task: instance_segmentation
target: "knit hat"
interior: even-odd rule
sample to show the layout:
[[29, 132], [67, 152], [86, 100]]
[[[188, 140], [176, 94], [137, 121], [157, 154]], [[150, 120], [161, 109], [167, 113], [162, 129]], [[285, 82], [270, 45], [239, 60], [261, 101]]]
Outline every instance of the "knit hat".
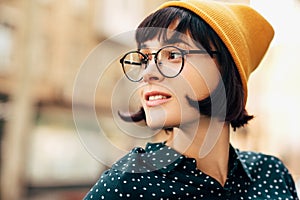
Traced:
[[227, 3], [221, 2], [201, 0], [183, 0], [181, 1], [172, 1], [164, 3], [160, 8], [164, 8], [172, 6], [181, 7], [190, 10], [196, 14], [212, 27], [212, 28], [221, 39], [229, 51], [236, 65], [241, 78], [245, 95], [245, 104], [247, 97], [247, 81], [250, 75], [258, 66], [267, 50], [274, 35], [274, 31], [271, 25], [257, 12], [249, 6], [242, 4]]

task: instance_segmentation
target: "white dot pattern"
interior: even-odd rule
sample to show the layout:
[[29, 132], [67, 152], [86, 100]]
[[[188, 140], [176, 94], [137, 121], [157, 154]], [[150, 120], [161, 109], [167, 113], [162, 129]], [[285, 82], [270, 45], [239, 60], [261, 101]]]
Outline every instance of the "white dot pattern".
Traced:
[[149, 143], [145, 149], [139, 148], [135, 148], [128, 154], [113, 165], [112, 168], [104, 172], [98, 181], [91, 189], [84, 199], [86, 200], [97, 199], [106, 199], [110, 200], [125, 199], [151, 199], [167, 200], [180, 199], [185, 200], [189, 199], [228, 200], [252, 200], [257, 199], [286, 200], [299, 200], [293, 179], [287, 169], [281, 161], [275, 157], [259, 153], [249, 152], [242, 152], [230, 146], [229, 172], [225, 186], [220, 185], [216, 180], [197, 169], [195, 159], [185, 157], [163, 143]]

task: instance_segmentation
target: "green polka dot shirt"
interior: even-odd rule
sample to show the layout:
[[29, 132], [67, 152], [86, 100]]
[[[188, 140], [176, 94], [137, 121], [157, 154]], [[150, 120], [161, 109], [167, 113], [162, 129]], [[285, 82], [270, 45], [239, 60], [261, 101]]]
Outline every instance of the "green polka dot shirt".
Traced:
[[290, 174], [287, 169], [281, 161], [275, 157], [258, 153], [240, 151], [230, 146], [229, 170], [227, 179], [224, 187], [216, 180], [197, 169], [196, 160], [180, 154], [163, 143], [148, 143], [145, 149], [141, 148], [135, 148], [125, 156], [114, 164], [111, 168], [103, 173], [98, 181], [85, 196], [84, 200], [99, 200], [106, 199], [111, 200], [126, 199], [173, 200], [180, 199], [184, 200], [193, 199], [222, 200], [261, 200], [265, 199], [278, 200], [298, 200], [297, 194], [294, 182]]

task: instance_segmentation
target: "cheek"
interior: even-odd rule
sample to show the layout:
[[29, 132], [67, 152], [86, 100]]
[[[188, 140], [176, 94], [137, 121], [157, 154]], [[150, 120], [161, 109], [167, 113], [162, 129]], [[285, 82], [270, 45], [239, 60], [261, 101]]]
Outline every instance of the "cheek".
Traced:
[[165, 88], [172, 93], [172, 100], [166, 103], [156, 107], [148, 107], [145, 105], [145, 101], [141, 100], [145, 113], [147, 126], [153, 129], [158, 129], [164, 127], [178, 127], [182, 124], [184, 124], [199, 118], [200, 114], [198, 110], [191, 106], [188, 101], [186, 95], [192, 98], [196, 96], [195, 95], [192, 88], [190, 83], [182, 76], [177, 77], [172, 79], [168, 79], [165, 84]]
[[190, 92], [190, 97], [194, 99], [201, 100], [209, 96], [210, 96], [211, 92], [216, 88], [220, 80], [220, 74], [217, 66], [213, 60], [214, 59], [208, 59], [204, 61], [201, 61], [201, 63], [194, 61], [188, 62], [182, 72], [182, 76], [190, 86], [191, 94]]
[[144, 105], [143, 105], [145, 112], [147, 125], [151, 128], [158, 128], [176, 126], [190, 122], [199, 119], [200, 115], [199, 111], [190, 105], [186, 97], [187, 96], [192, 99], [197, 100], [201, 100], [209, 96], [211, 92], [216, 88], [220, 79], [219, 71], [215, 63], [212, 59], [207, 59], [204, 63], [202, 60], [199, 65], [199, 58], [197, 65], [193, 65], [191, 62], [187, 62], [186, 65], [180, 75], [175, 78], [169, 79], [165, 79], [163, 83], [166, 88], [173, 94], [173, 99], [172, 101], [155, 108], [150, 108]]

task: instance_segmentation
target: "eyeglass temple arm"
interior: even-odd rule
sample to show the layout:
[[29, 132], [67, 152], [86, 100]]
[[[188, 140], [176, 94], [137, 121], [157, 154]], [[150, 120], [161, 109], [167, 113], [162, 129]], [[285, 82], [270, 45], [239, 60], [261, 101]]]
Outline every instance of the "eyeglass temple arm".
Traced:
[[184, 51], [184, 54], [217, 54], [220, 52], [216, 51], [212, 51], [200, 50], [188, 50]]
[[139, 65], [143, 65], [142, 64], [141, 62], [135, 62], [124, 60], [120, 60], [121, 64], [123, 63], [124, 64]]

